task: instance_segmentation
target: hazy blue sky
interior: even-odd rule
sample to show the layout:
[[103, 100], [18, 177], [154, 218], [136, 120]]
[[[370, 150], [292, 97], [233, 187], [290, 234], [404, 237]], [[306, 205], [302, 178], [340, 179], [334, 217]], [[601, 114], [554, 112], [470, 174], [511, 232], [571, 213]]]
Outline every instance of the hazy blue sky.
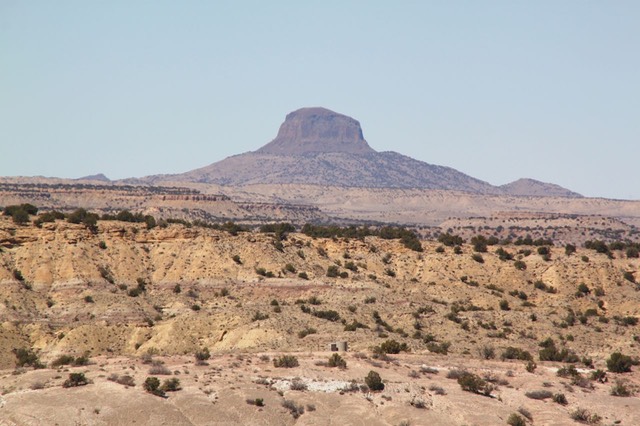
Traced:
[[304, 106], [322, 106], [358, 119], [371, 146], [378, 151], [393, 150], [433, 164], [447, 165], [493, 184], [503, 184], [524, 176], [556, 183], [590, 196], [640, 199], [640, 2], [636, 1], [359, 1], [47, 1], [0, 0], [0, 175], [35, 175], [75, 177], [102, 172], [111, 178], [182, 172], [206, 165], [237, 153], [255, 150], [273, 138], [287, 113]]

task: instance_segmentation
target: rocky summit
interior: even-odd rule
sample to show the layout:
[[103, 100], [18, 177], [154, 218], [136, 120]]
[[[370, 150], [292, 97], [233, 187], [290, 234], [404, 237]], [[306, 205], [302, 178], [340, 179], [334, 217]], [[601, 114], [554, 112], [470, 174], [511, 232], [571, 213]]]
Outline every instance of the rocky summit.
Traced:
[[280, 127], [278, 134], [274, 140], [261, 148], [256, 152], [266, 154], [299, 155], [322, 152], [340, 152], [354, 154], [363, 154], [376, 152], [368, 144], [364, 138], [360, 123], [353, 118], [322, 108], [302, 108], [287, 115], [285, 121]]

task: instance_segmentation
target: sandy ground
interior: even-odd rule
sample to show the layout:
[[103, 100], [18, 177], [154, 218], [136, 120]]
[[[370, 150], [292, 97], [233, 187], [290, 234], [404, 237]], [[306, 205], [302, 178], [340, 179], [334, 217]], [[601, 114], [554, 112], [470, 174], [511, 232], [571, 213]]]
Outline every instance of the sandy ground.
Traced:
[[[299, 425], [504, 425], [511, 414], [521, 412], [529, 413], [535, 425], [575, 425], [570, 415], [580, 407], [600, 416], [599, 424], [640, 425], [640, 400], [636, 397], [613, 397], [609, 393], [614, 381], [621, 376], [630, 388], [638, 387], [640, 376], [637, 372], [620, 375], [609, 374], [608, 383], [589, 382], [587, 387], [572, 385], [570, 379], [556, 377], [557, 365], [541, 363], [533, 374], [526, 372], [521, 362], [474, 361], [461, 358], [420, 354], [392, 356], [390, 361], [375, 360], [363, 354], [343, 353], [348, 368], [342, 370], [318, 365], [319, 361], [326, 361], [330, 353], [295, 353], [301, 366], [288, 369], [274, 367], [271, 360], [279, 354], [237, 354], [215, 355], [204, 366], [196, 365], [192, 357], [154, 358], [168, 368], [170, 375], [154, 375], [162, 380], [173, 377], [179, 379], [183, 390], [168, 393], [164, 399], [145, 392], [141, 386], [153, 366], [135, 358], [95, 358], [87, 367], [18, 371], [4, 370], [0, 376], [0, 425]], [[466, 369], [494, 382], [496, 388], [489, 397], [463, 391], [455, 379], [446, 378], [449, 370]], [[386, 386], [382, 392], [348, 391], [353, 380], [359, 386], [364, 384], [364, 378], [370, 370], [378, 371]], [[565, 407], [550, 400], [538, 400], [527, 397], [525, 393], [541, 390], [565, 394], [568, 403]], [[62, 382], [73, 372], [83, 372], [92, 383], [82, 387], [62, 388]], [[112, 374], [133, 376], [136, 385], [129, 388], [108, 379]], [[283, 404], [287, 399], [305, 411], [296, 419]], [[289, 390], [292, 382], [305, 383], [307, 390]], [[259, 407], [246, 402], [261, 397], [265, 406]]]

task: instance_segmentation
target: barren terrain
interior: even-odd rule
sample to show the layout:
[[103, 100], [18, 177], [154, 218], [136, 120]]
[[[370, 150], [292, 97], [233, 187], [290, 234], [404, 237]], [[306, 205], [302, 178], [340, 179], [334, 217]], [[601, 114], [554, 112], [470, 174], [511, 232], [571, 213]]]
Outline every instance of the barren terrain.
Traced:
[[[536, 246], [501, 246], [514, 258], [501, 260], [493, 245], [479, 259], [470, 244], [462, 244], [460, 254], [436, 241], [422, 241], [424, 252], [411, 251], [398, 241], [377, 238], [314, 238], [294, 232], [281, 241], [269, 233], [241, 232], [234, 236], [224, 231], [173, 224], [164, 228], [114, 221], [99, 221], [97, 232], [60, 220], [37, 227], [32, 224], [16, 225], [7, 217], [0, 217], [0, 367], [5, 369], [1, 381], [0, 419], [7, 424], [66, 424], [67, 419], [83, 424], [148, 424], [158, 422], [168, 424], [401, 424], [502, 424], [522, 406], [536, 424], [571, 424], [576, 409], [586, 408], [604, 424], [638, 424], [637, 398], [608, 395], [618, 378], [633, 392], [638, 384], [637, 372], [608, 375], [608, 383], [588, 380], [593, 370], [607, 370], [606, 362], [614, 351], [637, 357], [640, 292], [635, 282], [640, 262], [617, 249], [609, 255], [581, 248], [567, 256], [563, 247], [550, 247], [551, 256], [538, 255]], [[145, 393], [140, 386], [151, 375], [141, 360], [151, 354], [179, 379], [183, 388], [164, 399]], [[65, 370], [20, 368], [13, 373], [16, 348], [31, 349], [46, 366], [62, 355], [89, 356], [92, 365]], [[554, 371], [566, 363], [540, 360], [538, 353], [549, 337], [557, 348], [575, 354], [581, 378], [557, 377]], [[463, 391], [455, 379], [446, 378], [448, 370], [463, 367], [497, 385], [490, 397]], [[341, 395], [338, 389], [354, 378], [360, 386], [369, 370], [378, 371], [387, 385], [382, 393], [355, 391]], [[334, 369], [314, 364], [328, 360], [327, 345], [334, 341], [348, 341], [347, 370]], [[524, 393], [544, 389], [567, 396], [568, 405], [528, 398]], [[84, 372], [93, 383], [69, 390], [60, 387], [70, 372]], [[270, 360], [282, 353], [295, 354], [302, 365], [291, 369], [275, 368]], [[316, 406], [295, 420], [282, 405], [283, 399]], [[378, 356], [374, 348], [390, 340], [406, 345], [406, 353]], [[524, 360], [500, 360], [515, 349], [530, 353], [538, 368], [527, 373]], [[127, 371], [137, 383], [130, 390], [106, 378]], [[206, 347], [213, 354], [208, 366], [194, 366], [194, 354]], [[307, 383], [307, 391], [288, 390], [287, 380], [296, 377]], [[263, 409], [246, 403], [246, 398], [264, 398]], [[345, 278], [326, 276], [332, 267]], [[437, 395], [436, 388], [442, 387], [446, 395]]]

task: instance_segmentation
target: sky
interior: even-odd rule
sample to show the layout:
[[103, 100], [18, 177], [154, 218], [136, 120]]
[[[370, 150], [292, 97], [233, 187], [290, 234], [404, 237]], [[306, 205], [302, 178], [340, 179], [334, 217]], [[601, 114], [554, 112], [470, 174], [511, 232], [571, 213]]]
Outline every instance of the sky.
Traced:
[[555, 183], [588, 196], [640, 200], [640, 1], [543, 0], [539, 1], [276, 1], [44, 1], [0, 0], [0, 176], [50, 176], [74, 178], [102, 172], [112, 179], [188, 171], [243, 152], [254, 151], [274, 138], [286, 114], [301, 107], [321, 106], [358, 119], [369, 144], [378, 151], [395, 151], [428, 163], [449, 166], [497, 186], [524, 177]]

